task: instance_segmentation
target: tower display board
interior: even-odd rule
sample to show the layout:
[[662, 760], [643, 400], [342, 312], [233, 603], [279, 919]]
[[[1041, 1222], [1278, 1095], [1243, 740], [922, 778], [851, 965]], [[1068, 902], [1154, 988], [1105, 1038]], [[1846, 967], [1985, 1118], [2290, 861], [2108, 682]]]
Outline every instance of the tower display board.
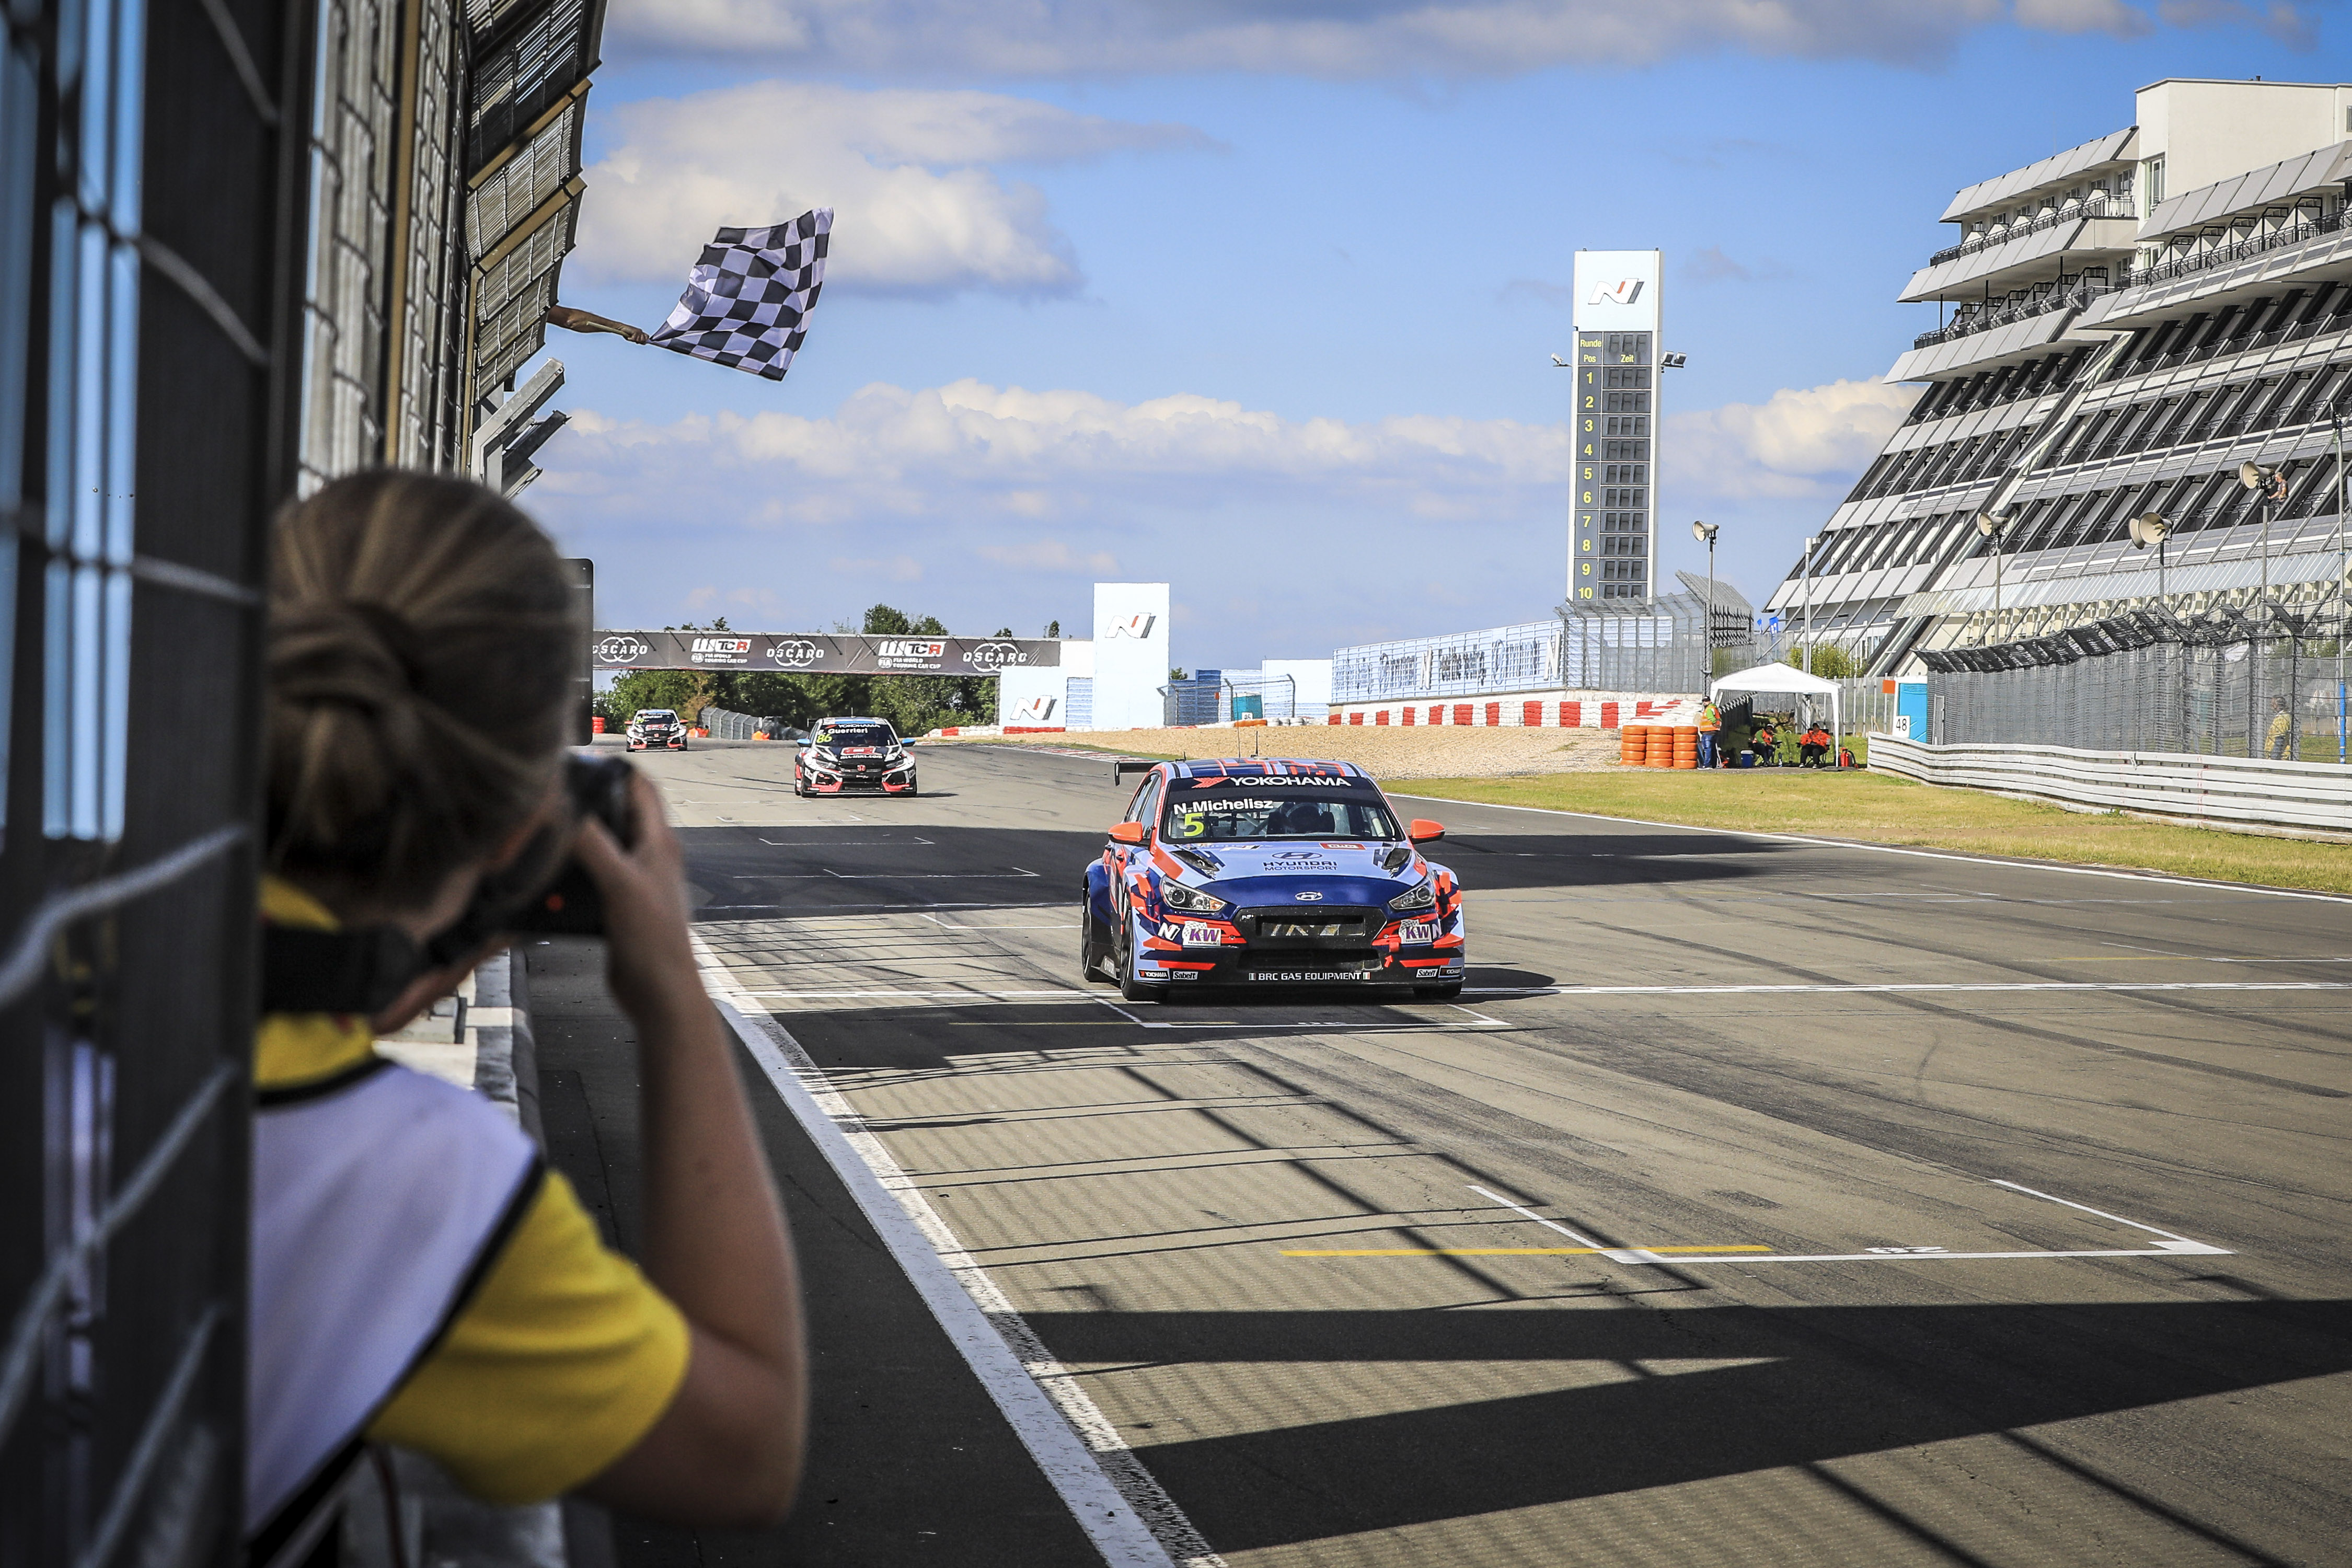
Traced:
[[1607, 601], [1640, 603], [1654, 596], [1656, 556], [1656, 416], [1659, 363], [1661, 252], [1654, 250], [1578, 250], [1574, 259], [1574, 458], [1568, 595], [1570, 604], [1599, 608]]

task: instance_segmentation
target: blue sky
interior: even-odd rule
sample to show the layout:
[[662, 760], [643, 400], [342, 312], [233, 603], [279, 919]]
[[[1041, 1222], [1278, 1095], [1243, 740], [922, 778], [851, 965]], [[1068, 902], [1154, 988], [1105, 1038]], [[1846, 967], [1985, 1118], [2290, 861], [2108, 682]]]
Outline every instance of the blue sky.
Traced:
[[1666, 341], [1691, 361], [1669, 378], [1664, 475], [1666, 566], [1703, 567], [1687, 520], [1722, 522], [1721, 570], [1760, 600], [1897, 419], [1907, 395], [1877, 380], [1934, 310], [1893, 302], [1900, 284], [1950, 233], [1933, 221], [1952, 189], [2130, 122], [2132, 89], [2167, 75], [2330, 78], [2335, 7], [2110, 0], [1656, 0], [1636, 8], [1571, 0], [1166, 6], [1141, 0], [615, 0], [588, 126], [589, 191], [565, 301], [653, 326], [710, 228], [835, 206], [835, 251], [805, 349], [782, 384], [604, 338], [553, 334], [575, 426], [548, 446], [528, 505], [598, 568], [604, 625], [656, 625], [719, 614], [764, 631], [823, 627], [883, 598], [967, 631], [1082, 629], [1097, 576], [1172, 583], [1176, 658], [1192, 666], [1322, 655], [1339, 644], [1545, 617], [1565, 574], [1565, 384], [1546, 356], [1567, 344], [1570, 256], [1580, 247], [1664, 249]]

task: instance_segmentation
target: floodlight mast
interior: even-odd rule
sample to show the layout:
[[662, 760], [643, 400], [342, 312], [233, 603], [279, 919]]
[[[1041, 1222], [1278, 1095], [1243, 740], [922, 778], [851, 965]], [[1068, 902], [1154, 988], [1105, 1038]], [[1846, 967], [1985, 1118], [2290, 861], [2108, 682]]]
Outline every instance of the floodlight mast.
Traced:
[[1994, 616], [1986, 641], [1999, 633], [2001, 616], [2000, 590], [2001, 577], [2000, 541], [2016, 514], [2011, 509], [1998, 515], [1983, 512], [1977, 514], [1977, 525], [1979, 532], [1990, 541], [1994, 564]]
[[2260, 557], [2261, 561], [2260, 613], [2265, 625], [2273, 618], [2270, 602], [2268, 573], [2273, 508], [2284, 489], [2283, 468], [2278, 466], [2263, 466], [2250, 460], [2242, 463], [2239, 472], [2242, 485], [2256, 493], [2261, 520]]
[[2134, 518], [2127, 526], [2131, 542], [2136, 549], [2144, 549], [2152, 542], [2158, 549], [2159, 565], [2159, 605], [2164, 605], [2167, 597], [2166, 578], [2166, 542], [2171, 531], [2169, 522], [2158, 513], [2147, 512]]
[[1713, 525], [1695, 520], [1692, 525], [1694, 537], [1705, 542], [1707, 548], [1708, 570], [1708, 584], [1704, 645], [1706, 650], [1705, 666], [1705, 685], [1711, 685], [1714, 679], [1715, 546], [1720, 525]]

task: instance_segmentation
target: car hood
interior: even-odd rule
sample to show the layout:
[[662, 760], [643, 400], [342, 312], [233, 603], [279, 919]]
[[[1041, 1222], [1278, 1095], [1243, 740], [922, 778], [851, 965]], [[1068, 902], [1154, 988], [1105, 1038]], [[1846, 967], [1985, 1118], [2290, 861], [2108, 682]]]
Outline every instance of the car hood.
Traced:
[[[1314, 901], [1342, 905], [1382, 905], [1412, 887], [1435, 868], [1416, 852], [1392, 873], [1381, 863], [1393, 855], [1396, 845], [1376, 841], [1307, 842], [1292, 840], [1265, 843], [1166, 844], [1162, 853], [1184, 868], [1178, 879], [1188, 886], [1203, 889], [1242, 906]], [[1320, 900], [1300, 900], [1300, 892], [1321, 892]]]

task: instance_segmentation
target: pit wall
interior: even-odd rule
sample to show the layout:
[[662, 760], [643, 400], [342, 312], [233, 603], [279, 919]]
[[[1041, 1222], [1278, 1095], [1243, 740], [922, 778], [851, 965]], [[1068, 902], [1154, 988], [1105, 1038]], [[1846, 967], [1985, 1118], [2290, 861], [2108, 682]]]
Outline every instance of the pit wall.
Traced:
[[1615, 730], [1626, 723], [1694, 724], [1700, 700], [1689, 695], [1555, 690], [1470, 698], [1334, 703], [1328, 723], [1348, 725], [1574, 728]]

